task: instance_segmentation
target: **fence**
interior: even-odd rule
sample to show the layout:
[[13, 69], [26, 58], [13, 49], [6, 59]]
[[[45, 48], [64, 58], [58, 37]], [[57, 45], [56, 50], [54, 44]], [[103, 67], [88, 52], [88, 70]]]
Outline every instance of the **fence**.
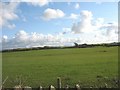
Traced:
[[[57, 87], [56, 87], [52, 85], [48, 86], [48, 88], [43, 88], [45, 87], [40, 86], [37, 88], [33, 88], [29, 86], [25, 86], [23, 87], [22, 85], [18, 85], [12, 88], [7, 88], [1, 87], [1, 89], [0, 90], [96, 90], [96, 88], [91, 87], [89, 88], [80, 88], [82, 87], [78, 84], [77, 84], [72, 88], [69, 87], [69, 85], [67, 85], [64, 87], [62, 87], [61, 80], [60, 76], [58, 79], [57, 77]], [[113, 90], [119, 90], [119, 88], [116, 88], [112, 89], [111, 87], [111, 89], [107, 87], [107, 84], [105, 84], [105, 87], [102, 87], [102, 90], [110, 90], [108, 89]], [[99, 90], [101, 89], [99, 88], [97, 89]]]
[[74, 88], [70, 88], [67, 84], [64, 88], [63, 86], [62, 88], [61, 79], [59, 76], [57, 79], [57, 87], [56, 87], [52, 85], [48, 86], [48, 88], [43, 88], [45, 87], [40, 86], [37, 88], [33, 88], [29, 86], [25, 86], [23, 87], [20, 85], [16, 85], [15, 87], [11, 88], [7, 88], [1, 87], [1, 89], [0, 90], [81, 90], [80, 85], [78, 84], [76, 84]]

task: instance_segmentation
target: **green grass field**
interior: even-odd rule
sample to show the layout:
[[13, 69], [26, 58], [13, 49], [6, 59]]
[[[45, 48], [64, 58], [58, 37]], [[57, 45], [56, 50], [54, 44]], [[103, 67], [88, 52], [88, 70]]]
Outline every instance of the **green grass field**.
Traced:
[[[60, 49], [40, 50], [27, 51], [17, 52], [7, 52], [2, 54], [3, 56], [3, 62], [2, 60], [3, 66], [3, 81], [8, 75], [8, 78], [4, 86], [7, 87], [12, 87], [16, 85], [18, 83], [17, 78], [17, 77], [21, 77], [22, 82], [26, 85], [34, 87], [41, 85], [45, 87], [48, 87], [48, 85], [52, 85], [51, 84], [56, 86], [56, 81], [57, 77], [61, 77], [62, 81], [62, 85], [68, 84], [72, 86], [76, 84], [76, 83], [80, 83], [81, 85], [85, 87], [96, 84], [103, 84], [108, 81], [102, 79], [102, 81], [100, 82], [98, 82], [96, 77], [99, 76], [101, 77], [110, 79], [109, 81], [112, 79], [117, 77], [118, 75], [118, 47], [97, 47], [93, 48], [78, 48], [64, 49]], [[113, 85], [112, 83], [109, 85]]]

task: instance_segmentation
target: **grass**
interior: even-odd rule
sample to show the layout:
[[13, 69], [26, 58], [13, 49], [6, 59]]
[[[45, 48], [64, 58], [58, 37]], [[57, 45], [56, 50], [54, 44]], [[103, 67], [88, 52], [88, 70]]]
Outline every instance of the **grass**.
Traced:
[[[11, 87], [15, 86], [17, 82], [16, 78], [20, 76], [23, 83], [24, 81], [24, 85], [28, 85], [34, 87], [41, 85], [45, 87], [48, 87], [48, 85], [52, 85], [51, 84], [56, 86], [56, 81], [57, 77], [61, 77], [62, 81], [62, 85], [68, 84], [72, 86], [76, 84], [76, 83], [80, 83], [83, 87], [88, 86], [96, 84], [96, 85], [99, 84], [96, 77], [98, 76], [105, 77], [112, 79], [118, 76], [118, 47], [97, 47], [93, 48], [84, 48], [60, 49], [40, 50], [27, 51], [19, 52], [9, 52], [1, 54], [3, 55], [3, 80], [8, 76], [9, 77], [6, 83], [5, 82], [5, 87]], [[104, 83], [108, 81], [102, 80], [103, 84]], [[109, 84], [112, 85], [114, 84]]]

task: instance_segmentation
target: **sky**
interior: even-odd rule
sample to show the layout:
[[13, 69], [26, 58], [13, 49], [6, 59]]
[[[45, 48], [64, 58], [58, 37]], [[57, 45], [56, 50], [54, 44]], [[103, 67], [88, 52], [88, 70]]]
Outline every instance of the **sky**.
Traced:
[[2, 42], [2, 49], [7, 49], [28, 47], [49, 46], [69, 46], [74, 45], [74, 41], [80, 44], [88, 43], [86, 44], [105, 43], [117, 42], [118, 40], [118, 3], [116, 2], [104, 2], [100, 3], [94, 2], [50, 2], [47, 0], [37, 0], [37, 2], [33, 2], [32, 0], [29, 0], [29, 2], [26, 2], [23, 0], [24, 2], [0, 2], [0, 3], [2, 7], [0, 7], [0, 27], [2, 27], [2, 34], [0, 38], [0, 45]]

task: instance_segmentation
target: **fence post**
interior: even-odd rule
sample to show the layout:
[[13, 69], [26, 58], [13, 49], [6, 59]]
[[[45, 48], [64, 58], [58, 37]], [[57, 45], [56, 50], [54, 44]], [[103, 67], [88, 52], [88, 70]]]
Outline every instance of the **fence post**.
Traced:
[[105, 84], [105, 88], [108, 88], [108, 86], [106, 82]]
[[49, 90], [56, 90], [54, 86], [52, 85], [50, 85], [49, 88]]
[[22, 89], [21, 85], [18, 85], [14, 87], [14, 90], [22, 90]]
[[42, 90], [43, 89], [41, 85], [39, 88], [39, 90]]
[[62, 89], [61, 88], [61, 78], [59, 77], [57, 78], [57, 82], [58, 90]]
[[75, 86], [75, 90], [81, 90], [81, 89], [79, 84], [76, 84]]
[[24, 90], [32, 90], [32, 87], [26, 86], [25, 85]]
[[69, 85], [66, 85], [65, 90], [69, 90]]
[[0, 90], [4, 89], [3, 88], [1, 84]]

